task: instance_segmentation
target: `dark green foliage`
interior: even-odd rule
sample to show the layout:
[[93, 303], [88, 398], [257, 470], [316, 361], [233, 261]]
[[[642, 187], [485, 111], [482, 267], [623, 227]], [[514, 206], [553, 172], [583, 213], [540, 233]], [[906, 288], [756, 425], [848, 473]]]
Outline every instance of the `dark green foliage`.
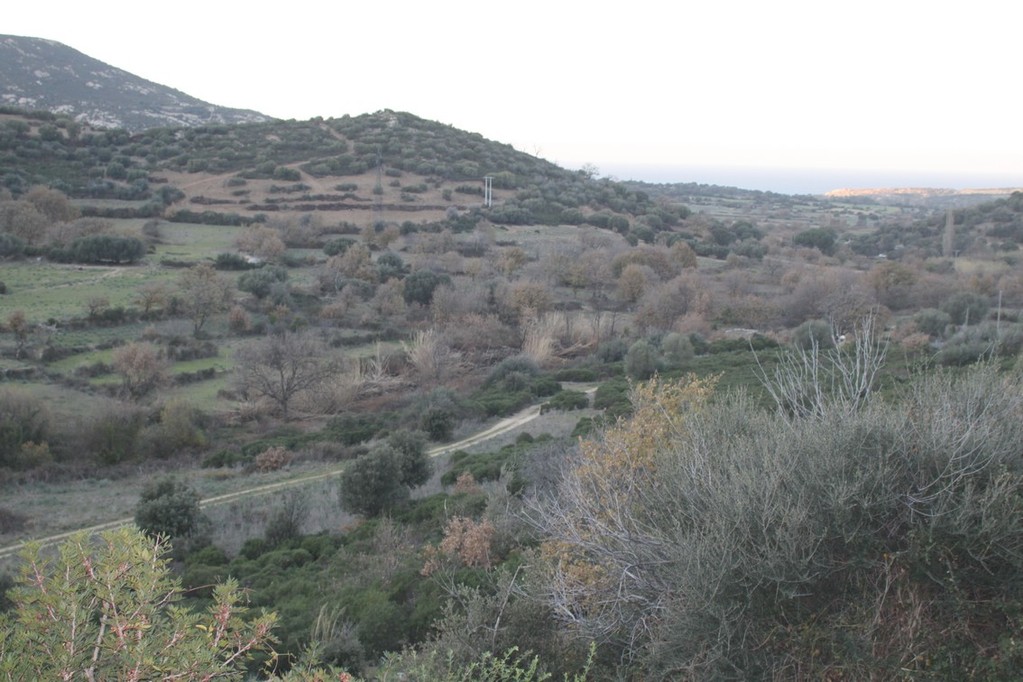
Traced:
[[306, 499], [299, 494], [291, 494], [285, 499], [283, 504], [275, 510], [270, 518], [264, 531], [264, 537], [269, 547], [277, 547], [287, 541], [301, 537], [301, 527], [308, 515], [308, 507], [306, 503]]
[[594, 395], [593, 408], [604, 410], [604, 416], [610, 420], [631, 415], [633, 409], [629, 395], [629, 383], [624, 377], [607, 381], [600, 385]]
[[918, 311], [913, 317], [913, 322], [918, 330], [931, 336], [940, 338], [944, 337], [946, 331], [952, 320], [951, 316], [945, 311], [930, 308]]
[[112, 235], [95, 235], [76, 239], [65, 248], [55, 248], [50, 250], [49, 254], [50, 258], [62, 262], [72, 262], [94, 264], [118, 264], [135, 262], [144, 256], [146, 252], [146, 245], [140, 240], [133, 237], [123, 237]]
[[51, 417], [44, 401], [27, 393], [12, 389], [2, 389], [0, 393], [0, 466], [19, 468], [33, 463], [22, 459], [22, 446], [27, 443], [42, 444], [47, 443], [51, 436]]
[[174, 222], [211, 225], [237, 226], [250, 224], [257, 221], [254, 217], [242, 216], [236, 213], [222, 213], [215, 211], [205, 211], [199, 212], [182, 209], [174, 212], [170, 215], [169, 219]]
[[323, 246], [323, 250], [326, 255], [331, 256], [342, 254], [347, 251], [348, 248], [355, 243], [354, 239], [343, 237], [339, 237], [330, 240]]
[[826, 255], [833, 255], [836, 240], [836, 236], [834, 232], [830, 230], [821, 228], [813, 228], [799, 233], [793, 239], [794, 245], [817, 249]]
[[404, 276], [406, 269], [404, 262], [398, 254], [391, 252], [386, 252], [377, 257], [376, 264], [378, 277], [382, 282], [392, 278], [399, 279]]
[[255, 269], [261, 266], [257, 263], [253, 263], [239, 254], [233, 253], [219, 253], [214, 262], [214, 267], [218, 270], [234, 270], [238, 271]]
[[426, 306], [432, 302], [433, 294], [437, 287], [443, 284], [450, 284], [451, 280], [446, 274], [439, 274], [430, 270], [417, 270], [404, 279], [403, 297], [406, 303], [416, 303]]
[[286, 269], [280, 266], [269, 265], [243, 273], [238, 280], [237, 289], [250, 293], [258, 299], [263, 299], [270, 295], [274, 285], [286, 282], [288, 278], [288, 273]]
[[133, 459], [139, 454], [138, 449], [139, 437], [144, 426], [144, 416], [141, 412], [124, 409], [112, 409], [82, 425], [79, 430], [80, 444], [83, 451], [90, 453], [102, 464], [107, 465], [117, 464]]
[[371, 440], [374, 436], [388, 427], [392, 415], [362, 414], [347, 413], [333, 418], [329, 421], [326, 430], [330, 437], [346, 445], [354, 445]]
[[693, 345], [688, 336], [672, 332], [668, 334], [662, 339], [660, 344], [663, 360], [666, 366], [671, 369], [679, 369], [684, 367], [691, 362], [695, 355], [695, 351]]
[[523, 440], [504, 446], [496, 451], [488, 452], [470, 453], [460, 450], [452, 453], [449, 464], [450, 468], [440, 479], [446, 485], [453, 485], [461, 473], [469, 472], [477, 482], [498, 480], [505, 471], [513, 474], [508, 486], [521, 487], [521, 481], [517, 481], [515, 474], [525, 453], [536, 447], [552, 441], [549, 435], [541, 435], [531, 440]]
[[163, 478], [147, 485], [143, 490], [136, 508], [134, 517], [136, 525], [151, 537], [157, 535], [169, 538], [187, 538], [202, 530], [206, 518], [199, 507], [200, 497], [190, 486], [173, 478]]
[[941, 304], [941, 310], [948, 314], [953, 324], [960, 325], [977, 324], [984, 320], [990, 305], [989, 299], [985, 296], [972, 292], [960, 292], [952, 296]]
[[621, 339], [616, 338], [611, 340], [603, 342], [597, 347], [596, 357], [602, 362], [606, 364], [617, 362], [623, 360], [629, 348], [625, 341]]
[[506, 381], [509, 376], [516, 377], [516, 381], [522, 375], [529, 377], [534, 377], [540, 374], [540, 369], [533, 360], [525, 356], [520, 355], [505, 359], [498, 363], [490, 372], [485, 382], [488, 385], [496, 385]]
[[502, 361], [491, 371], [483, 385], [470, 399], [476, 410], [487, 416], [506, 416], [531, 403], [537, 398], [553, 395], [560, 389], [560, 385], [552, 376], [540, 374], [540, 370], [532, 360], [523, 356], [516, 356]]
[[342, 508], [352, 513], [370, 517], [378, 515], [402, 503], [408, 498], [409, 487], [401, 482], [401, 464], [394, 450], [388, 447], [378, 447], [350, 463], [342, 474], [339, 487], [340, 501]]
[[565, 390], [561, 390], [553, 396], [545, 403], [541, 407], [541, 415], [550, 411], [568, 411], [589, 408], [589, 396], [585, 393], [579, 391]]
[[399, 468], [399, 479], [401, 483], [411, 488], [420, 486], [429, 480], [433, 469], [431, 460], [426, 451], [426, 435], [420, 431], [411, 431], [402, 429], [391, 434], [387, 440], [387, 444], [393, 451], [398, 460]]
[[26, 247], [25, 241], [13, 235], [5, 233], [0, 233], [0, 258], [18, 258], [24, 255]]
[[966, 327], [948, 339], [935, 356], [935, 361], [939, 364], [949, 366], [964, 366], [981, 360], [996, 357], [1012, 357], [1019, 353], [1023, 344], [1023, 325], [1004, 323], [1000, 325], [989, 322], [985, 322], [978, 325]]
[[420, 418], [420, 427], [428, 436], [433, 441], [447, 441], [452, 437], [456, 420], [454, 412], [450, 409], [438, 406], [426, 408]]
[[591, 436], [602, 424], [602, 420], [589, 417], [583, 417], [578, 420], [569, 437], [574, 440]]
[[824, 349], [834, 347], [835, 339], [831, 325], [826, 320], [808, 320], [800, 325], [793, 333], [793, 343], [798, 349], [808, 350], [816, 345], [819, 348]]
[[204, 458], [202, 462], [202, 467], [207, 468], [233, 467], [251, 461], [252, 458], [244, 455], [237, 449], [222, 449]]
[[630, 346], [625, 358], [625, 366], [627, 374], [634, 379], [644, 380], [649, 378], [657, 371], [658, 352], [646, 339], [640, 339]]
[[585, 367], [574, 367], [561, 369], [555, 372], [554, 377], [558, 382], [592, 382], [597, 380], [597, 373], [592, 369]]

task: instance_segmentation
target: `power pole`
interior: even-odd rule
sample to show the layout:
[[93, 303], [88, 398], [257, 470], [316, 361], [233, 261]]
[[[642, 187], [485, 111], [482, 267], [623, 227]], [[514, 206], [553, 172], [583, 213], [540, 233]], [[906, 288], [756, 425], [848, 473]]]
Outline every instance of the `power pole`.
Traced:
[[490, 176], [484, 176], [484, 206], [488, 208], [492, 207], [492, 184], [493, 178]]

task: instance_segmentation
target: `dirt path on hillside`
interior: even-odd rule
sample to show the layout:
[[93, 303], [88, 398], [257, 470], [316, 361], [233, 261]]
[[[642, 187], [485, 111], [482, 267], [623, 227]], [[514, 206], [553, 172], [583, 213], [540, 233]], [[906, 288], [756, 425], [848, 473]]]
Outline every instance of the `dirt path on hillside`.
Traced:
[[[435, 457], [482, 443], [528, 423], [540, 416], [540, 405], [536, 404], [500, 421], [481, 431], [457, 442], [436, 447], [428, 451], [429, 457]], [[257, 486], [200, 500], [200, 508], [207, 508], [247, 497], [262, 495], [339, 476], [345, 467], [338, 467], [330, 470], [285, 481]], [[49, 545], [62, 541], [80, 532], [97, 533], [134, 523], [134, 518], [123, 518], [116, 520], [84, 528], [20, 542], [0, 549], [0, 562], [15, 555], [28, 544], [32, 542]], [[587, 387], [584, 392], [591, 394], [596, 391], [596, 387]]]

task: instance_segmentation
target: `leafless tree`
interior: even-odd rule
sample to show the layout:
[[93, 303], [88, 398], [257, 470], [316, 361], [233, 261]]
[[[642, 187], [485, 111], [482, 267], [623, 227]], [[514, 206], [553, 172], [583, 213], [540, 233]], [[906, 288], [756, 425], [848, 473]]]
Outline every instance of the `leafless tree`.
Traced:
[[208, 264], [202, 264], [193, 267], [183, 273], [179, 280], [179, 292], [184, 310], [191, 317], [193, 324], [193, 333], [198, 335], [210, 316], [227, 310], [232, 300], [232, 289], [230, 283], [225, 280]]
[[138, 400], [158, 386], [165, 380], [168, 363], [156, 346], [148, 343], [131, 343], [116, 349], [113, 358], [113, 365], [116, 372], [121, 375], [124, 393], [133, 400]]
[[332, 375], [337, 369], [339, 363], [330, 358], [322, 341], [312, 332], [291, 332], [282, 331], [267, 336], [239, 350], [236, 354], [240, 384], [247, 393], [270, 400], [278, 409], [285, 420], [291, 418], [291, 407], [295, 398], [304, 392], [311, 390]]

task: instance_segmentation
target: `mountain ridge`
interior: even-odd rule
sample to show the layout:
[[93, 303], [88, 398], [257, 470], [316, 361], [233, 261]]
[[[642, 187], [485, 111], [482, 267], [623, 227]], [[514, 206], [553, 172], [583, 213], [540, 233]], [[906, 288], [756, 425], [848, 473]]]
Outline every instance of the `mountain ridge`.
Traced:
[[205, 102], [172, 88], [159, 84], [93, 58], [71, 47], [50, 39], [0, 34], [0, 103], [8, 106], [47, 111], [68, 116], [79, 122], [136, 132], [158, 127], [265, 122], [275, 120], [259, 112], [225, 107]]

